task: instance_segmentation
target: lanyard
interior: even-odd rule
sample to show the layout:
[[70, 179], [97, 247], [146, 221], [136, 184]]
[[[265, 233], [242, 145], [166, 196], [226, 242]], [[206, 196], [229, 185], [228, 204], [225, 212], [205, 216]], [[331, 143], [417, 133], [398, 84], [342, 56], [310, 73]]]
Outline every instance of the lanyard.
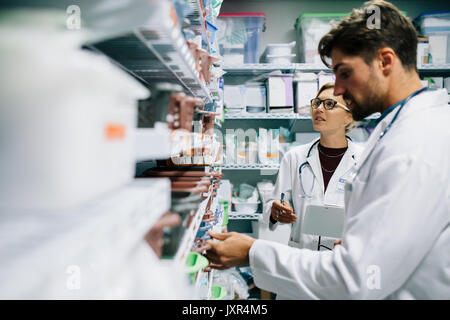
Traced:
[[402, 109], [409, 101], [411, 99], [422, 92], [427, 90], [428, 88], [426, 87], [424, 87], [416, 91], [406, 98], [404, 99], [400, 102], [401, 104], [399, 108], [393, 118], [389, 124], [385, 129], [380, 135], [378, 138], [377, 143], [380, 141], [389, 130], [397, 118], [399, 114]]
[[426, 87], [424, 87], [416, 91], [406, 98], [401, 101], [400, 102], [400, 106], [397, 111], [390, 123], [388, 125], [379, 136], [373, 146], [369, 152], [369, 153], [365, 158], [362, 163], [359, 164], [358, 167], [353, 173], [348, 184], [346, 186], [351, 192], [352, 186], [351, 188], [351, 183], [359, 172], [364, 163], [366, 162], [369, 157], [372, 153], [376, 146], [390, 129], [397, 118], [399, 114], [403, 108], [412, 98], [425, 91], [429, 89]]

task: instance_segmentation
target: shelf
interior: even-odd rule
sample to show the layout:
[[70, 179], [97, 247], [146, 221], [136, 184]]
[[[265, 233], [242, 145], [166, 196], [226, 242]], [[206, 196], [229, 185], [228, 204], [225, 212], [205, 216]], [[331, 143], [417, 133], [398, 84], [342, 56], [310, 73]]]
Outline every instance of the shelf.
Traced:
[[[148, 18], [144, 24], [118, 36], [87, 45], [87, 47], [105, 54], [138, 79], [148, 85], [158, 82], [167, 82], [180, 84], [188, 94], [202, 98], [208, 103], [212, 102], [210, 91], [199, 77], [199, 73], [195, 69], [195, 62], [189, 50], [184, 37], [179, 28], [177, 19], [172, 14], [174, 9], [169, 1], [156, 1], [148, 4]], [[120, 20], [122, 16], [116, 11], [109, 16], [105, 15], [103, 19], [107, 18]]]
[[174, 261], [183, 265], [184, 265], [189, 252], [191, 251], [194, 240], [201, 222], [205, 213], [207, 204], [210, 199], [212, 192], [210, 191], [207, 198], [201, 202], [195, 216], [192, 221], [189, 227], [185, 232], [179, 246], [177, 253], [175, 254]]
[[228, 219], [231, 220], [259, 220], [262, 214], [260, 213], [248, 214], [244, 214], [236, 212], [231, 212], [229, 215]]
[[235, 65], [224, 65], [223, 68], [226, 72], [225, 76], [230, 75], [234, 76], [245, 75], [259, 75], [270, 72], [278, 70], [284, 71], [282, 72], [286, 73], [290, 73], [295, 72], [295, 64], [237, 64]]
[[200, 3], [201, 0], [186, 0], [193, 12], [187, 16], [191, 24], [190, 29], [197, 35], [201, 35], [203, 40], [207, 46], [206, 50], [210, 53], [211, 51], [210, 44], [207, 33], [207, 29], [205, 17], [204, 17]]
[[[85, 298], [98, 298], [102, 295], [96, 288], [108, 288], [126, 270], [129, 260], [138, 246], [144, 244], [144, 236], [161, 215], [170, 209], [170, 179], [140, 179], [133, 182], [119, 189], [78, 207], [61, 210], [2, 210], [2, 221], [0, 228], [3, 240], [0, 245], [0, 259], [2, 263], [2, 275], [13, 281], [1, 280], [0, 298], [45, 298], [58, 299], [78, 295]], [[79, 292], [68, 290], [66, 286], [68, 277], [67, 268], [73, 265], [79, 267], [83, 277], [83, 287]]]
[[[222, 68], [228, 73], [224, 76], [236, 76], [255, 75], [259, 75], [273, 71], [280, 70], [284, 73], [307, 72], [318, 72], [322, 71], [331, 73], [331, 69], [328, 68], [322, 64], [297, 63], [287, 64], [269, 64], [260, 63], [256, 64], [246, 64], [226, 65]], [[424, 64], [426, 65], [417, 65], [419, 73], [450, 73], [450, 64], [433, 65], [429, 64], [430, 65]]]
[[222, 164], [220, 166], [222, 170], [278, 170], [279, 168], [279, 164]]
[[263, 112], [259, 113], [251, 113], [245, 112], [233, 113], [229, 113], [229, 112], [225, 114], [225, 120], [240, 119], [250, 120], [253, 119], [257, 120], [262, 119], [277, 119], [300, 120], [309, 120], [312, 118], [309, 116], [299, 115], [295, 113], [267, 113]]

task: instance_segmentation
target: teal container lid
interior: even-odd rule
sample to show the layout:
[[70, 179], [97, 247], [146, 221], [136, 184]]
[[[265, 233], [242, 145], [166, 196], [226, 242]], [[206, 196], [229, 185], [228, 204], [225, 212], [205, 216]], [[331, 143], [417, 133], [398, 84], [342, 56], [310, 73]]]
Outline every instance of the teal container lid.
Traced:
[[209, 264], [208, 260], [203, 256], [200, 254], [196, 252], [189, 252], [189, 253], [186, 260], [186, 265], [185, 269], [188, 274], [193, 274], [207, 267]]
[[209, 299], [207, 300], [222, 300], [227, 294], [227, 293], [226, 289], [220, 286], [212, 286], [211, 289], [211, 295]]

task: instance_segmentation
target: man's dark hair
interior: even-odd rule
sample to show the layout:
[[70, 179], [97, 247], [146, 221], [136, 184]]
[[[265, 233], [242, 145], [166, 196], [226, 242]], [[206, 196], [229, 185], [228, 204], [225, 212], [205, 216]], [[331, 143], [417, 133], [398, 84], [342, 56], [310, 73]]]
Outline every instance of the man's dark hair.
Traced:
[[[345, 17], [328, 32], [319, 42], [318, 49], [321, 59], [326, 66], [331, 67], [326, 58], [331, 58], [331, 52], [333, 48], [340, 49], [344, 54], [352, 56], [361, 56], [369, 66], [378, 53], [378, 49], [385, 47], [389, 47], [393, 49], [406, 70], [417, 70], [416, 61], [417, 43], [418, 43], [416, 30], [410, 20], [405, 16], [392, 4], [388, 2], [379, 0], [373, 0], [365, 3], [361, 9], [354, 9], [349, 16]], [[380, 23], [379, 28], [370, 29], [367, 25], [367, 20], [375, 13], [368, 7], [375, 5], [380, 9]]]

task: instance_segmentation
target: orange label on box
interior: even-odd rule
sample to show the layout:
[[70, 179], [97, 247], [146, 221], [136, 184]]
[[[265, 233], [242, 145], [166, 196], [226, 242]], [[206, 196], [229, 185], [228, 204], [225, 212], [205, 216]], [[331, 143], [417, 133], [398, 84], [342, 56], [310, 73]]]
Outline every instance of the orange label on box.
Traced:
[[175, 27], [178, 26], [178, 17], [174, 7], [172, 6], [170, 6], [170, 17]]
[[125, 138], [126, 128], [124, 125], [118, 124], [108, 124], [105, 128], [105, 135], [108, 141], [109, 140], [121, 140]]
[[279, 154], [277, 153], [275, 154], [267, 154], [268, 159], [269, 158], [274, 157], [279, 157]]

